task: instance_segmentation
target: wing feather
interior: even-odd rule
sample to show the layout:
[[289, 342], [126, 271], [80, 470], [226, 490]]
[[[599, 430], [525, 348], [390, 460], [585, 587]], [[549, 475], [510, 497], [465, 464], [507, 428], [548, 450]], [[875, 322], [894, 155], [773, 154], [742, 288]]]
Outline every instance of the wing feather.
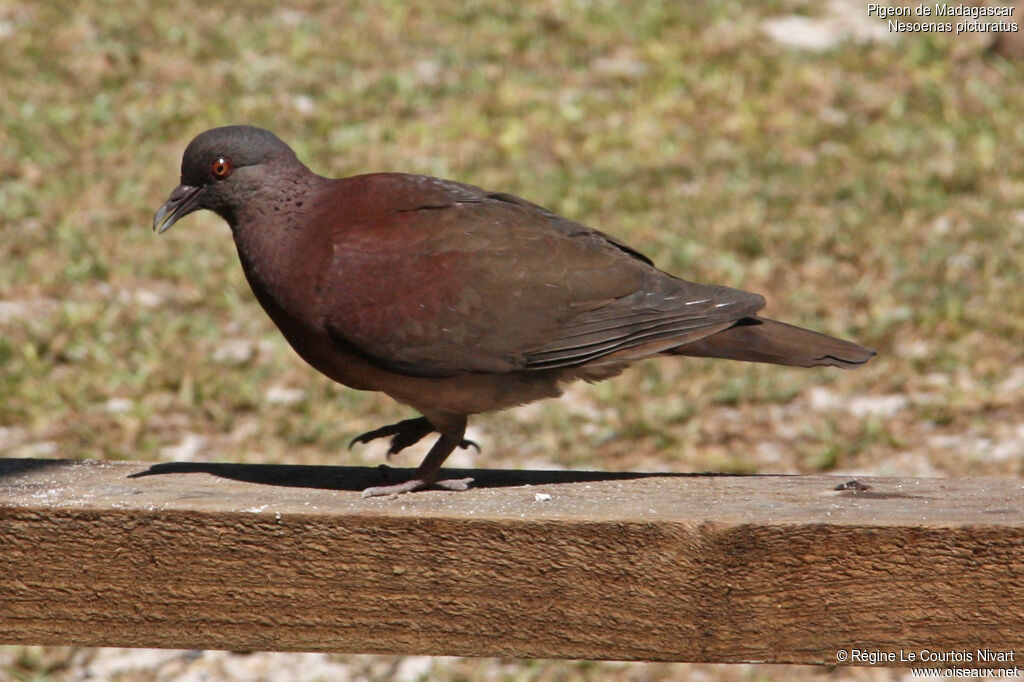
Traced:
[[[617, 240], [512, 195], [489, 193], [472, 186], [419, 176], [380, 174], [355, 179], [375, 186], [364, 195], [376, 197], [364, 216], [351, 210], [338, 218], [323, 313], [324, 323], [337, 342], [392, 371], [418, 376], [452, 376], [464, 373], [545, 370], [593, 365], [614, 354], [617, 361], [626, 361], [699, 339], [757, 311], [765, 304], [761, 296], [725, 287], [692, 283], [658, 271], [645, 256]], [[401, 197], [402, 202], [380, 200], [389, 192]]]

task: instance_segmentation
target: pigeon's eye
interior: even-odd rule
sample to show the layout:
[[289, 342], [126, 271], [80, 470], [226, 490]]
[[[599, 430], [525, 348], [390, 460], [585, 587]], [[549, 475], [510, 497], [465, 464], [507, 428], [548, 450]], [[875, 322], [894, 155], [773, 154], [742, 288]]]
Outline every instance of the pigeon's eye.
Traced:
[[227, 178], [233, 170], [233, 165], [230, 159], [223, 157], [218, 157], [211, 165], [210, 170], [213, 176], [218, 180]]

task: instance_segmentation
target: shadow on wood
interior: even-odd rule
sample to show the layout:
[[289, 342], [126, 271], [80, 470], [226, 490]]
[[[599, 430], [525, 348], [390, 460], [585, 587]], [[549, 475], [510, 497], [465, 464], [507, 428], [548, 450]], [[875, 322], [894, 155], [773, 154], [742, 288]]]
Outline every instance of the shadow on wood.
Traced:
[[[130, 475], [131, 478], [169, 474], [202, 473], [233, 480], [259, 484], [360, 492], [366, 488], [386, 482], [390, 473], [397, 479], [410, 476], [414, 470], [386, 467], [315, 466], [187, 462], [165, 462], [151, 465], [147, 470]], [[500, 487], [595, 481], [624, 480], [654, 476], [664, 476], [664, 474], [566, 471], [494, 470], [472, 470], [445, 468], [445, 476], [475, 479], [471, 487], [480, 489]], [[712, 474], [668, 474], [687, 476]]]

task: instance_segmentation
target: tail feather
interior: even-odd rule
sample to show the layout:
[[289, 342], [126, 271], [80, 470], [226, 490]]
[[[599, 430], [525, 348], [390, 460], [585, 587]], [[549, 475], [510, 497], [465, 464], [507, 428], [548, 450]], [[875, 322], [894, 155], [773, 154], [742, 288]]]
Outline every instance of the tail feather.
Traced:
[[667, 351], [668, 354], [731, 359], [745, 361], [806, 367], [821, 366], [834, 366], [846, 369], [852, 369], [864, 364], [877, 353], [873, 350], [861, 345], [788, 324], [755, 316], [741, 319], [737, 324], [722, 331]]

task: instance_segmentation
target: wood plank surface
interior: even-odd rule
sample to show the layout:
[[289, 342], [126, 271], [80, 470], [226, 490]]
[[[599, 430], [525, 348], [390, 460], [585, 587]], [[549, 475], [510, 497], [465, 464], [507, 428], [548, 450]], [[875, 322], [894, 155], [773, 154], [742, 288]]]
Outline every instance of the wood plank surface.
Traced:
[[475, 488], [462, 493], [428, 491], [394, 498], [361, 499], [358, 490], [381, 481], [377, 469], [196, 463], [147, 464], [0, 458], [0, 643], [393, 653], [404, 654], [726, 662], [752, 661], [836, 664], [838, 651], [1018, 651], [1024, 656], [1024, 484], [1017, 480], [863, 478], [868, 490], [835, 490], [846, 478], [823, 476], [752, 476], [530, 471], [447, 471], [448, 476], [476, 476]]

